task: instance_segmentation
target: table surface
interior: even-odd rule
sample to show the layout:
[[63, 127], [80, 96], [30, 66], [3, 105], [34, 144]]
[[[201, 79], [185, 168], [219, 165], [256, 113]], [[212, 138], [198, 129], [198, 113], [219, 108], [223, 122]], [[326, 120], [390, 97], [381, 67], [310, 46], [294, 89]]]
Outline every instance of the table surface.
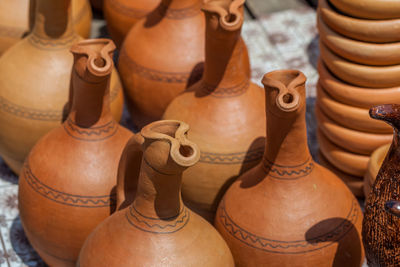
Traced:
[[[252, 67], [252, 80], [261, 85], [261, 79], [264, 73], [278, 69], [298, 69], [304, 72], [308, 79], [307, 84], [307, 124], [310, 149], [314, 158], [316, 158], [318, 147], [316, 140], [314, 111], [315, 89], [318, 77], [316, 66], [318, 55], [318, 38], [315, 24], [316, 18], [315, 11], [304, 4], [298, 4], [297, 0], [289, 1], [295, 8], [265, 15], [257, 14], [257, 19], [249, 19], [249, 13], [243, 28], [242, 35], [248, 46]], [[0, 158], [0, 266], [14, 267], [19, 266], [46, 266], [34, 251], [26, 238], [19, 219], [17, 202], [18, 180]], [[105, 36], [105, 21], [98, 17], [93, 23], [92, 37]], [[121, 123], [131, 129], [133, 128], [126, 110]], [[260, 0], [247, 0], [250, 6]]]

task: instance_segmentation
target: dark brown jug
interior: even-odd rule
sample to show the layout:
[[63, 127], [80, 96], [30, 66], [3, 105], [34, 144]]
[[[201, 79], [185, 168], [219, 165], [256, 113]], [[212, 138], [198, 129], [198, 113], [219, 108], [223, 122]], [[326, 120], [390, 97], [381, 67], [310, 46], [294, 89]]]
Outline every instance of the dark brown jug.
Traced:
[[344, 183], [333, 173], [313, 161], [308, 149], [305, 119], [306, 109], [305, 85], [306, 79], [303, 73], [295, 70], [282, 70], [268, 73], [263, 77], [266, 93], [267, 139], [263, 160], [255, 167], [245, 173], [233, 183], [224, 196], [218, 208], [215, 220], [215, 226], [227, 242], [234, 256], [236, 266], [278, 266], [361, 266], [364, 260], [361, 235], [362, 212], [356, 199]]
[[74, 266], [83, 242], [92, 230], [115, 210], [116, 198], [115, 190], [119, 161], [126, 144], [133, 134], [118, 124], [112, 116], [109, 105], [109, 92], [110, 77], [113, 67], [112, 55], [115, 47], [111, 40], [105, 39], [94, 39], [80, 42], [71, 48], [74, 58], [72, 77], [72, 83], [73, 91], [71, 112], [64, 123], [47, 134], [34, 146], [27, 159], [21, 172], [19, 183], [19, 207], [22, 224], [29, 241], [45, 262], [52, 266]]
[[399, 145], [400, 109], [400, 105], [390, 104], [372, 107], [370, 110], [370, 117], [384, 121], [391, 125], [394, 129], [393, 142], [379, 171], [370, 193], [367, 199], [363, 224], [363, 240], [369, 267], [382, 266], [398, 266], [400, 263], [400, 218], [386, 212], [385, 207], [386, 202], [391, 200], [400, 198], [400, 149]]
[[183, 175], [183, 183], [182, 194], [186, 205], [208, 220], [212, 222], [219, 202], [226, 189], [240, 174], [254, 166], [260, 161], [264, 150], [265, 118], [264, 93], [263, 89], [251, 82], [248, 73], [248, 64], [243, 62], [243, 56], [247, 52], [243, 41], [240, 36], [243, 20], [242, 12], [244, 0], [228, 1], [207, 1], [207, 2], [202, 8], [206, 18], [206, 53], [204, 74], [202, 79], [172, 101], [163, 115], [163, 119], [175, 119], [183, 121], [192, 126], [188, 136], [201, 148], [201, 157], [199, 163], [188, 170]]
[[[157, 121], [144, 127], [139, 135], [132, 139], [125, 150], [129, 156], [122, 160], [121, 166], [127, 164], [128, 169], [134, 169], [130, 176], [120, 176], [118, 183], [118, 204], [125, 206], [126, 197], [131, 198], [137, 193], [132, 204], [118, 211], [99, 225], [86, 241], [80, 254], [78, 266], [85, 267], [158, 266], [206, 266], [211, 267], [234, 266], [232, 255], [223, 239], [211, 225], [184, 205], [181, 198], [181, 189], [182, 173], [199, 161], [200, 153], [196, 145], [187, 139], [188, 124], [177, 121]], [[127, 184], [137, 184], [137, 191], [127, 190]]]

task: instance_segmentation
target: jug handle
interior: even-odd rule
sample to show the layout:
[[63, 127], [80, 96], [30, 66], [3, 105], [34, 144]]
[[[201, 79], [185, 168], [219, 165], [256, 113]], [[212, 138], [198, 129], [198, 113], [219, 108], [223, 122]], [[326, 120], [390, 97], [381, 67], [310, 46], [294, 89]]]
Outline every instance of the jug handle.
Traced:
[[143, 136], [139, 133], [137, 133], [128, 141], [121, 156], [118, 169], [116, 190], [117, 198], [117, 210], [122, 209], [130, 205], [133, 201], [135, 197], [140, 170], [141, 163], [143, 154], [142, 147], [144, 140]]

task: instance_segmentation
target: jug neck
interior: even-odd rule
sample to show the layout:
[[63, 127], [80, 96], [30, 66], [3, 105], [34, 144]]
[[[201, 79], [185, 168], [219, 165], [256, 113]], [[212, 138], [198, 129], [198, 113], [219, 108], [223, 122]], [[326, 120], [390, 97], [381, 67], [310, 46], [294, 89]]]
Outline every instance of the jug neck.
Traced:
[[71, 0], [36, 0], [36, 7], [34, 23], [32, 35], [38, 38], [45, 39], [69, 39], [77, 36], [73, 28], [71, 16]]
[[263, 161], [267, 171], [274, 175], [271, 171], [276, 170], [276, 175], [283, 179], [289, 179], [307, 174], [311, 169], [314, 164], [308, 148], [307, 133], [305, 117], [306, 112], [305, 83], [306, 78], [301, 72], [293, 70], [285, 70], [271, 72], [265, 75], [263, 81], [266, 91], [267, 138]]
[[208, 90], [217, 95], [221, 95], [228, 90], [242, 93], [248, 88], [250, 81], [248, 75], [247, 66], [243, 60], [243, 54], [245, 50], [245, 46], [240, 34], [243, 21], [243, 17], [241, 11], [241, 6], [232, 8], [233, 3], [238, 1], [227, 1], [227, 4], [222, 1], [211, 1], [203, 6], [203, 11], [205, 12], [206, 22], [205, 61], [204, 72], [202, 82]]
[[83, 128], [93, 128], [106, 125], [114, 121], [110, 109], [110, 92], [109, 88], [111, 75], [113, 68], [113, 61], [112, 56], [115, 46], [110, 39], [90, 39], [78, 43], [71, 48], [74, 58], [71, 80], [70, 98], [72, 102], [68, 120]]

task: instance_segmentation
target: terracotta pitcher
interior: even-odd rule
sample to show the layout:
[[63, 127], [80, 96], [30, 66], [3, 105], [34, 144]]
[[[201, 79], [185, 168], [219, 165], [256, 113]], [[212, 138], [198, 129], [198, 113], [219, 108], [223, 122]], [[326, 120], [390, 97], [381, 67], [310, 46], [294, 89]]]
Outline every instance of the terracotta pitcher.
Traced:
[[233, 254], [237, 266], [361, 266], [364, 260], [361, 233], [362, 212], [357, 201], [345, 184], [336, 175], [314, 162], [308, 149], [305, 119], [306, 109], [305, 86], [306, 78], [301, 72], [294, 70], [283, 70], [267, 73], [263, 79], [266, 92], [267, 142], [262, 162], [244, 174], [233, 183], [224, 196], [218, 208], [214, 225], [227, 242]]
[[142, 18], [146, 17], [151, 11], [155, 9], [160, 2], [160, 0], [104, 0], [104, 15], [107, 22], [107, 27], [108, 31], [112, 38], [115, 42], [118, 48], [120, 47], [125, 37], [128, 33], [132, 26]]
[[[172, 100], [191, 85], [200, 80], [203, 71], [205, 32], [204, 14], [200, 11], [203, 0], [162, 0], [158, 7], [133, 27], [127, 36], [121, 49], [119, 67], [126, 94], [128, 107], [135, 124], [140, 127], [152, 121], [160, 119], [168, 105]], [[249, 73], [249, 61], [246, 47], [242, 53], [242, 59]], [[230, 6], [233, 2], [237, 4], [238, 0], [224, 0], [218, 2], [222, 6]], [[242, 40], [240, 42], [245, 46]]]
[[[37, 0], [35, 20], [33, 32], [3, 54], [0, 61], [0, 154], [14, 172], [19, 173], [25, 159], [34, 144], [45, 134], [52, 129], [60, 125], [63, 117], [67, 111], [67, 106], [73, 57], [69, 51], [70, 47], [82, 39], [72, 28], [70, 16], [70, 0]], [[115, 70], [111, 79], [111, 93], [110, 97], [112, 114], [119, 121], [122, 115], [123, 97], [121, 86], [118, 75]]]
[[[134, 202], [129, 206], [118, 211], [99, 225], [86, 241], [80, 254], [78, 266], [88, 267], [151, 266], [234, 266], [233, 258], [229, 249], [223, 239], [211, 225], [184, 205], [181, 198], [181, 187], [182, 173], [199, 161], [200, 153], [196, 145], [187, 139], [188, 124], [177, 121], [157, 121], [144, 127], [137, 139], [141, 141], [142, 150], [130, 151], [134, 156], [126, 164], [139, 167], [140, 171], [134, 175], [126, 177], [128, 183], [137, 182], [137, 192], [129, 192], [129, 196], [137, 193]], [[123, 184], [118, 183], [118, 199], [123, 201], [125, 193]], [[131, 150], [139, 147], [131, 144]]]
[[229, 5], [223, 5], [224, 1], [210, 1], [202, 7], [206, 15], [206, 48], [205, 69], [203, 79], [192, 86], [184, 93], [174, 99], [168, 107], [163, 117], [167, 119], [175, 119], [187, 122], [192, 128], [188, 136], [201, 148], [201, 158], [198, 164], [184, 173], [182, 193], [185, 204], [208, 220], [212, 222], [219, 202], [224, 192], [237, 176], [258, 163], [263, 154], [265, 130], [264, 95], [263, 89], [250, 82], [247, 70], [247, 64], [243, 63], [242, 56], [245, 51], [245, 47], [240, 35], [243, 18], [241, 11], [244, 0], [235, 0]]
[[[30, 22], [34, 20], [35, 0], [7, 0], [5, 1], [0, 1], [0, 55], [13, 45], [19, 41], [23, 36], [29, 32], [31, 27]], [[88, 0], [72, 0], [72, 22], [77, 33], [83, 37], [88, 38], [90, 34], [92, 15]]]
[[64, 123], [43, 137], [34, 147], [26, 160], [20, 176], [19, 191], [19, 207], [22, 224], [30, 242], [46, 263], [52, 266], [74, 266], [83, 242], [92, 230], [115, 210], [116, 198], [115, 188], [117, 179], [118, 164], [124, 148], [131, 136], [131, 132], [119, 125], [112, 117], [109, 106], [109, 91], [110, 75], [113, 69], [112, 54], [115, 47], [111, 40], [105, 39], [94, 39], [80, 42], [72, 47], [71, 51], [74, 55], [74, 64], [72, 77], [73, 95], [71, 111], [68, 117]]
[[124, 86], [129, 110], [134, 123], [140, 128], [152, 121], [160, 119], [167, 106], [178, 94], [182, 92], [191, 84], [199, 80], [203, 70], [202, 63], [204, 59], [204, 18], [200, 9], [202, 0], [162, 0], [154, 10], [133, 26], [126, 37], [121, 49], [119, 60], [119, 68]]
[[385, 212], [385, 202], [399, 198], [400, 190], [400, 169], [399, 165], [400, 159], [399, 135], [400, 121], [400, 105], [392, 105], [388, 104], [374, 107], [370, 109], [370, 114], [372, 118], [378, 119], [386, 122], [394, 128], [393, 142], [380, 169], [367, 199], [363, 224], [363, 240], [367, 257], [368, 265], [372, 267], [377, 266], [398, 266], [400, 258], [400, 219], [392, 215]]

